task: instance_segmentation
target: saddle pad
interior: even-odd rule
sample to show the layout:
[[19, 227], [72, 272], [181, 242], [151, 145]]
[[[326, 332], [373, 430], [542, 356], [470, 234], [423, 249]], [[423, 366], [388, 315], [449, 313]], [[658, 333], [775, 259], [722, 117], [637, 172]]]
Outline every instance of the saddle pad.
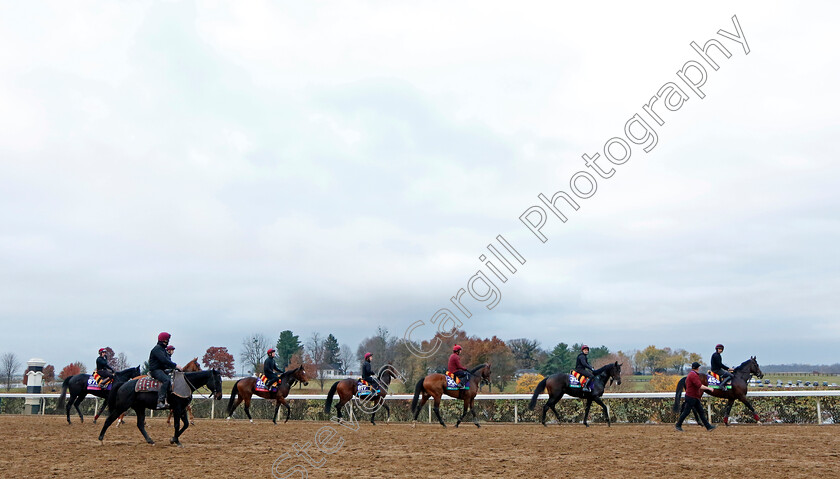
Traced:
[[[361, 379], [357, 380], [357, 391], [356, 396], [367, 396], [374, 393], [373, 389], [368, 382]], [[380, 391], [375, 391], [378, 392]]]
[[161, 383], [153, 378], [149, 376], [145, 376], [138, 379], [135, 385], [135, 392], [157, 392], [160, 388]]
[[446, 387], [448, 390], [469, 389], [468, 385], [461, 387], [460, 383], [457, 379], [453, 379], [450, 372], [449, 374], [448, 370], [445, 376], [446, 378]]
[[[720, 383], [719, 376], [711, 371], [707, 373], [707, 383], [709, 388], [716, 389], [720, 389]], [[731, 383], [726, 385], [726, 389], [732, 389]]]
[[[266, 384], [268, 382], [268, 378], [263, 373], [257, 378], [257, 382], [255, 386], [255, 390], [262, 392], [269, 392], [269, 389], [267, 389]], [[277, 387], [280, 383], [282, 379], [278, 378], [277, 382], [272, 386], [271, 391], [277, 391]]]
[[[102, 390], [102, 389], [93, 376], [88, 377], [87, 385], [87, 389], [90, 391]], [[105, 390], [111, 389], [110, 388], [110, 384], [109, 384]]]
[[181, 371], [176, 370], [173, 374], [172, 379], [172, 384], [171, 389], [171, 393], [182, 398], [189, 398], [192, 396], [192, 392], [186, 380], [185, 374]]
[[569, 374], [569, 386], [572, 387], [579, 388], [583, 386], [578, 378], [577, 373], [573, 371], [573, 372]]

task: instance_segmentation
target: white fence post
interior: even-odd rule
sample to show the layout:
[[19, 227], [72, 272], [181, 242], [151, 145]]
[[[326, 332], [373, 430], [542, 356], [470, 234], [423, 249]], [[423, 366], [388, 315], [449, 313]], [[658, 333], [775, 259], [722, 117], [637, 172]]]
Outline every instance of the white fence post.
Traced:
[[515, 399], [514, 402], [514, 409], [515, 423], [518, 423], [518, 405]]
[[708, 420], [711, 424], [712, 420], [711, 404], [709, 401], [707, 404], [707, 408]]
[[215, 409], [215, 400], [211, 398], [211, 419], [214, 419]]
[[816, 405], [817, 417], [817, 425], [822, 424], [821, 415], [821, 404], [820, 399], [817, 399]]
[[430, 401], [428, 404], [428, 422], [431, 423], [432, 421], [432, 404]]

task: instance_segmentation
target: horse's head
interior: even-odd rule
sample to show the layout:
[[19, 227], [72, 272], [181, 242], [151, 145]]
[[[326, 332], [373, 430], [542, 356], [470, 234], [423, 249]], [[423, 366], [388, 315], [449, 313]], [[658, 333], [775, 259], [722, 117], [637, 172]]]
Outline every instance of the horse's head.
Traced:
[[198, 362], [198, 358], [196, 357], [185, 365], [182, 369], [182, 371], [187, 372], [194, 372], [201, 371], [201, 368]]
[[481, 368], [478, 372], [480, 376], [480, 381], [485, 383], [490, 384], [491, 380], [491, 363], [487, 363], [483, 368]]
[[757, 376], [759, 378], [763, 378], [763, 373], [760, 368], [755, 356], [752, 356], [749, 361], [749, 370], [750, 374]]
[[219, 371], [214, 368], [211, 372], [212, 376], [208, 382], [208, 387], [216, 400], [222, 400], [222, 382], [221, 375]]
[[303, 366], [299, 366], [299, 367], [292, 371], [292, 377], [296, 380], [302, 383], [304, 386], [308, 386], [308, 377]]
[[608, 375], [611, 385], [614, 380], [618, 385], [621, 385], [621, 369], [622, 365], [616, 361], [608, 371]]

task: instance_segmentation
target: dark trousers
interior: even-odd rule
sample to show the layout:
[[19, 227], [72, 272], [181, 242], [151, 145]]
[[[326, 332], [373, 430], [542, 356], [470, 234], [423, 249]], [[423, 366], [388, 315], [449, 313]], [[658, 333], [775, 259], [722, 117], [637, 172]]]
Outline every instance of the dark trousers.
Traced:
[[454, 373], [455, 376], [460, 380], [460, 384], [462, 387], [466, 387], [469, 380], [469, 372], [464, 370], [462, 370]]
[[115, 380], [115, 376], [111, 370], [99, 369], [97, 372], [101, 378], [111, 379], [112, 381]]
[[683, 410], [676, 424], [677, 427], [680, 427], [687, 416], [693, 411], [697, 413], [703, 424], [707, 429], [711, 427], [701, 403], [699, 399], [686, 396]]
[[158, 392], [158, 402], [164, 402], [165, 400], [171, 384], [171, 381], [168, 374], [162, 370], [154, 370], [149, 372], [150, 376], [162, 383], [160, 388]]
[[267, 380], [266, 387], [269, 389], [275, 384], [279, 377], [278, 375], [273, 372], [269, 372], [267, 373], [266, 374]]
[[375, 377], [371, 376], [362, 379], [368, 383], [372, 389], [376, 390], [381, 389], [378, 381]]

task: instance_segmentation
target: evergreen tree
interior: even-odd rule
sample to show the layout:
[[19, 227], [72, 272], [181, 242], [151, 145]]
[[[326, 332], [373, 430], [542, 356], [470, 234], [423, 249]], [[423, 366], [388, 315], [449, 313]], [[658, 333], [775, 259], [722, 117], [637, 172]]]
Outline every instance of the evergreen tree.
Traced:
[[324, 343], [324, 357], [323, 362], [328, 365], [332, 365], [340, 362], [341, 351], [340, 350], [340, 346], [336, 338], [331, 334], [329, 334]]
[[279, 367], [284, 368], [290, 363], [292, 356], [300, 352], [302, 345], [299, 336], [295, 335], [289, 330], [282, 331], [276, 344], [277, 356], [277, 362]]
[[549, 355], [547, 360], [540, 369], [540, 373], [546, 377], [558, 373], [568, 373], [575, 365], [576, 356], [575, 351], [569, 348], [568, 344], [562, 342], [555, 346]]

